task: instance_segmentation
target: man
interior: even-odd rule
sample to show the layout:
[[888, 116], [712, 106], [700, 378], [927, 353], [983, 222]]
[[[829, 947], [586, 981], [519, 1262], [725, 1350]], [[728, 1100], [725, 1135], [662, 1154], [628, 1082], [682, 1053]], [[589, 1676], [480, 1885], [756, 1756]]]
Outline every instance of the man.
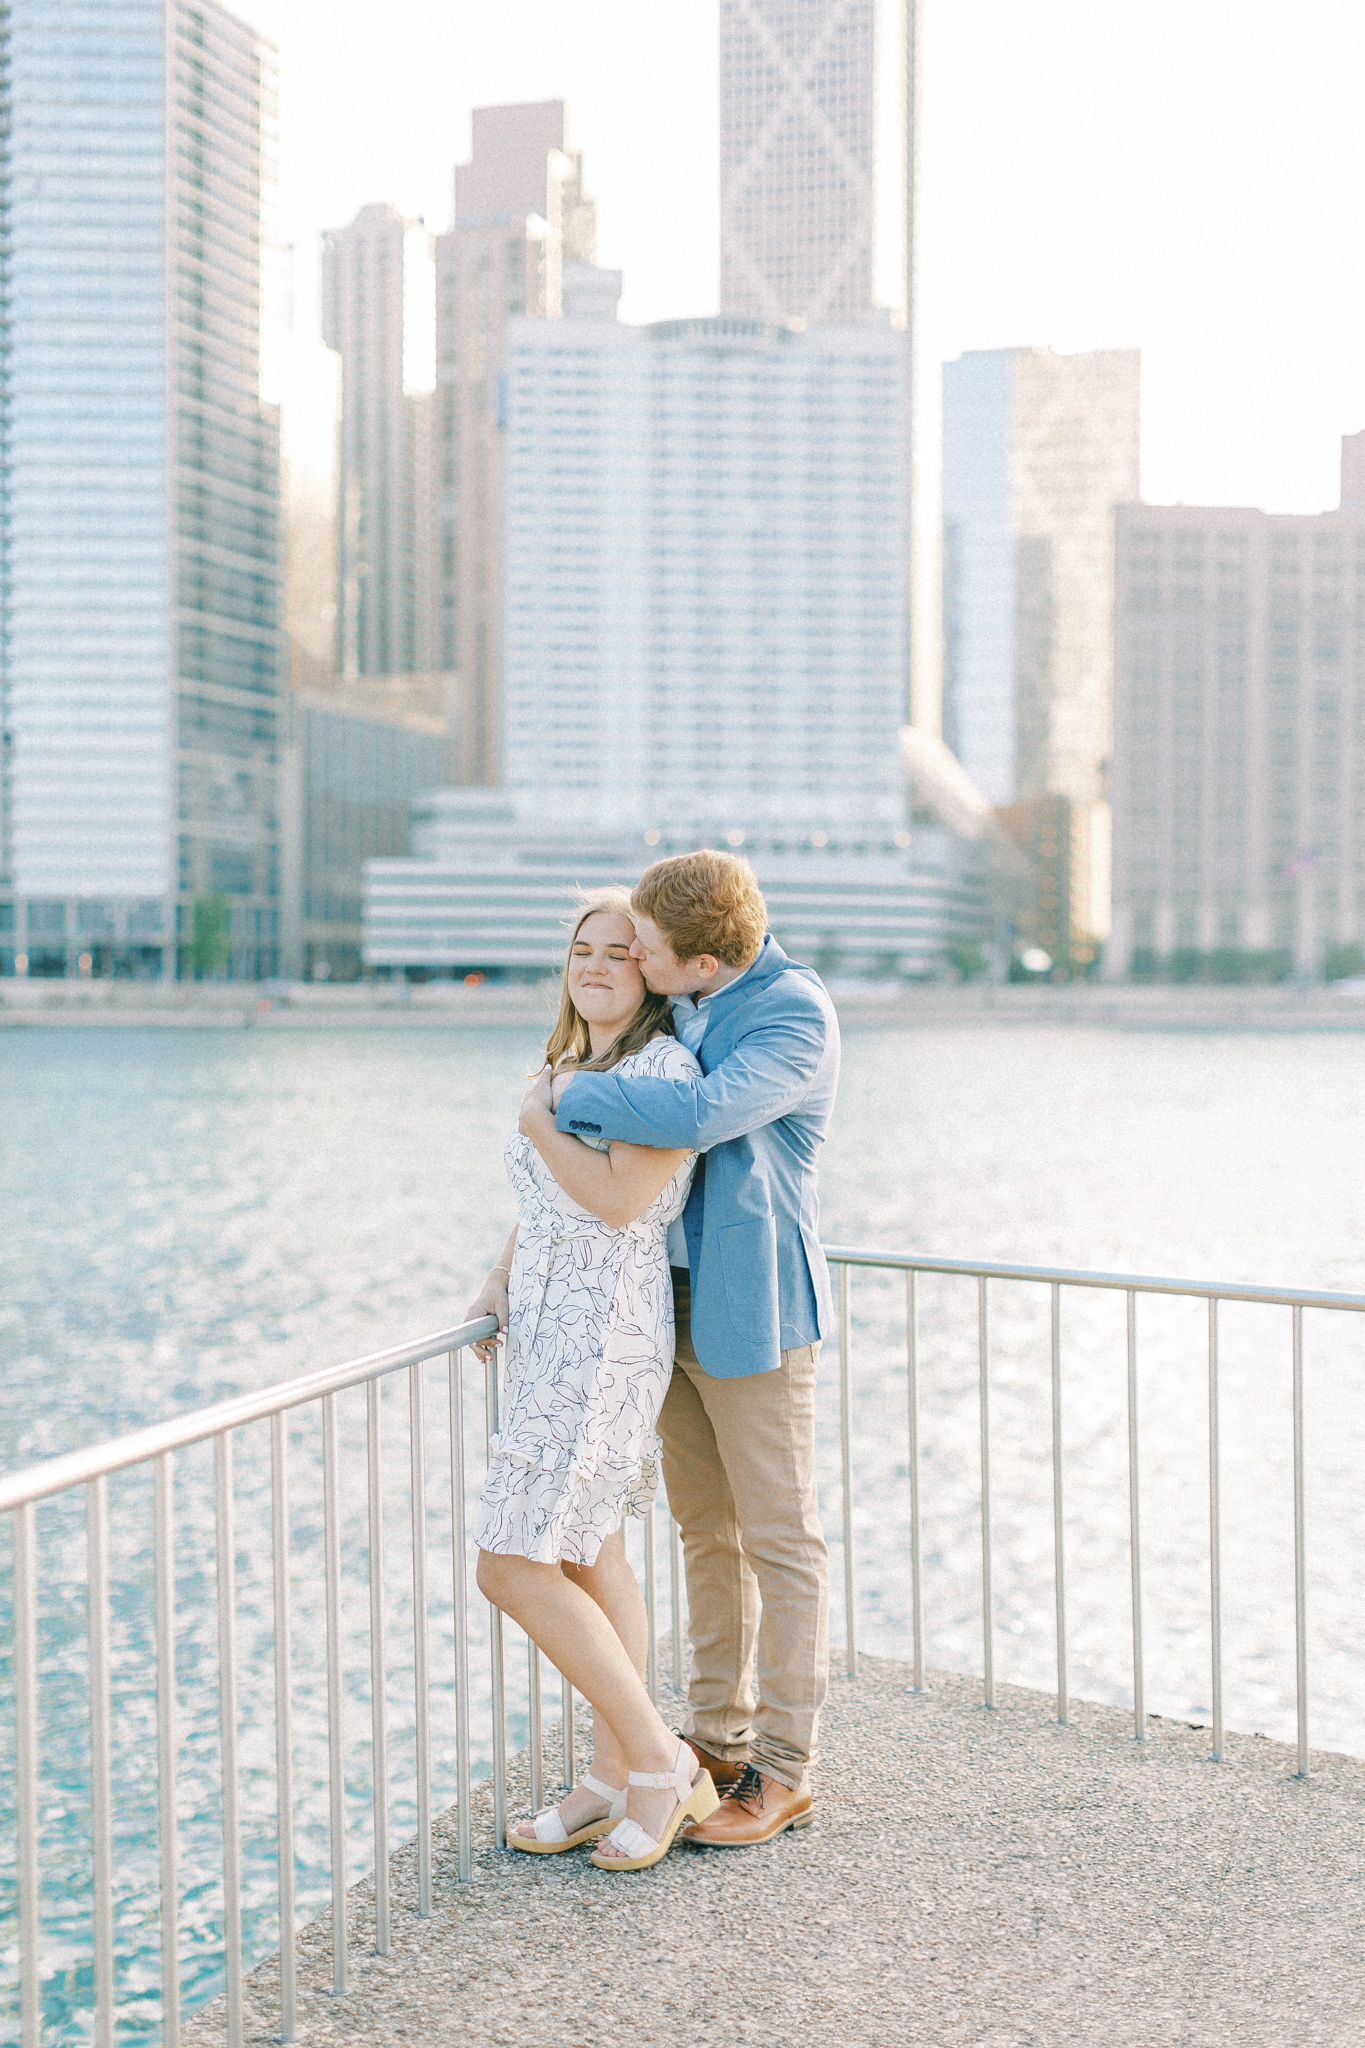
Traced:
[[637, 957], [649, 988], [672, 997], [677, 1034], [699, 1058], [702, 1080], [621, 1079], [611, 1072], [572, 1076], [555, 1093], [559, 1130], [703, 1153], [686, 1210], [669, 1239], [677, 1329], [675, 1368], [660, 1418], [666, 1487], [683, 1535], [694, 1661], [685, 1734], [724, 1794], [718, 1814], [683, 1831], [698, 1844], [735, 1847], [761, 1842], [812, 1819], [811, 1768], [828, 1677], [828, 1565], [814, 1482], [814, 1391], [819, 1348], [833, 1321], [829, 1282], [818, 1233], [815, 1161], [834, 1107], [840, 1040], [833, 1006], [814, 971], [790, 961], [767, 930], [767, 910], [749, 864], [725, 853], [702, 851], [655, 863], [632, 894]]

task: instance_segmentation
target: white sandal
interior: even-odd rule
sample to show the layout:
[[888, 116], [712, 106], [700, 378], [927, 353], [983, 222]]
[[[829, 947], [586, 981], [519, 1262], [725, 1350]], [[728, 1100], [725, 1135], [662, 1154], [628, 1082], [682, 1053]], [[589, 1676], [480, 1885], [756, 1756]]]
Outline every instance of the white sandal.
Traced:
[[609, 1802], [610, 1811], [607, 1816], [588, 1823], [571, 1835], [567, 1832], [557, 1807], [553, 1806], [538, 1813], [533, 1820], [534, 1836], [521, 1835], [515, 1826], [506, 1833], [507, 1846], [527, 1853], [556, 1854], [599, 1839], [626, 1814], [627, 1789], [609, 1786], [589, 1773], [584, 1773], [574, 1789], [585, 1788]]
[[717, 1810], [720, 1801], [709, 1772], [698, 1766], [695, 1754], [681, 1739], [672, 1773], [628, 1773], [628, 1785], [653, 1790], [673, 1789], [679, 1802], [670, 1817], [661, 1840], [654, 1840], [633, 1818], [622, 1818], [610, 1832], [609, 1843], [621, 1853], [605, 1856], [595, 1849], [591, 1859], [596, 1868], [625, 1872], [646, 1868], [663, 1859], [684, 1819], [704, 1820]]

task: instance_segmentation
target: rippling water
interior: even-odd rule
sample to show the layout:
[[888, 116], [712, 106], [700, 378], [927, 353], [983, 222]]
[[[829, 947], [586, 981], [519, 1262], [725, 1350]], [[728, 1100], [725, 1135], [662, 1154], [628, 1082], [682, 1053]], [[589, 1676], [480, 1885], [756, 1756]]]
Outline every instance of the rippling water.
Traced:
[[[460, 1313], [512, 1218], [499, 1158], [537, 1035], [507, 1030], [262, 1032], [44, 1030], [0, 1039], [0, 1459], [10, 1467], [447, 1323]], [[826, 1240], [988, 1258], [1361, 1290], [1365, 1285], [1363, 1042], [1354, 1036], [964, 1028], [848, 1031], [844, 1088], [823, 1174]], [[1230, 1725], [1286, 1736], [1293, 1728], [1293, 1610], [1288, 1311], [1223, 1310], [1225, 1714]], [[1148, 1706], [1193, 1720], [1208, 1713], [1205, 1322], [1200, 1304], [1139, 1303]], [[1063, 1310], [1068, 1586], [1073, 1693], [1120, 1702], [1130, 1687], [1123, 1300], [1071, 1293]], [[1044, 1688], [1054, 1682], [1047, 1290], [993, 1287], [991, 1407], [997, 1676]], [[89, 1844], [81, 1503], [42, 1510], [44, 1965], [53, 2038], [86, 2038]], [[1309, 1603], [1314, 1743], [1365, 1751], [1352, 1565], [1360, 1555], [1365, 1337], [1352, 1318], [1306, 1318]], [[927, 1655], [940, 1666], [981, 1669], [980, 1501], [974, 1285], [921, 1282], [923, 1494]], [[128, 2036], [156, 2033], [155, 1839], [145, 1760], [153, 1737], [148, 1483], [136, 1474], [112, 1482], [116, 1818]], [[909, 1648], [903, 1281], [853, 1277], [855, 1542], [860, 1641], [901, 1657]], [[218, 1987], [216, 1646], [209, 1458], [193, 1451], [178, 1466], [183, 1970], [194, 1997]], [[239, 1438], [237, 1488], [248, 1935], [255, 1951], [274, 1946], [267, 1446], [250, 1430]], [[300, 1911], [319, 1910], [327, 1884], [320, 1609], [321, 1525], [315, 1418], [293, 1429]], [[406, 1398], [394, 1387], [385, 1407], [395, 1506], [387, 1524], [396, 1833], [411, 1826], [412, 1693], [399, 1648], [409, 1634]], [[345, 1524], [349, 1812], [357, 1873], [368, 1841], [367, 1537], [359, 1501]], [[429, 1372], [433, 1666], [443, 1672], [450, 1613], [443, 1373]], [[827, 1523], [839, 1528], [836, 1374], [826, 1370], [821, 1451]], [[439, 1800], [454, 1789], [449, 1696], [438, 1698], [433, 1743]], [[363, 1397], [341, 1404], [348, 1469], [364, 1454]], [[12, 1814], [12, 1726], [0, 1707], [2, 1801]], [[480, 1472], [472, 1425], [468, 1481]]]

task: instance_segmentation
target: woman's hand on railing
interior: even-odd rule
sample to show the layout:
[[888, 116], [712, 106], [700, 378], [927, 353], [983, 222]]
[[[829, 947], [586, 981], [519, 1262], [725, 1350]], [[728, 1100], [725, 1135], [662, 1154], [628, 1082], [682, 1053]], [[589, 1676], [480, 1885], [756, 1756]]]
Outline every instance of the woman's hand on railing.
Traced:
[[495, 1354], [507, 1327], [509, 1312], [507, 1277], [499, 1268], [494, 1268], [466, 1312], [465, 1320], [470, 1321], [492, 1314], [498, 1318], [499, 1335], [476, 1343], [471, 1347], [482, 1362], [487, 1363]]

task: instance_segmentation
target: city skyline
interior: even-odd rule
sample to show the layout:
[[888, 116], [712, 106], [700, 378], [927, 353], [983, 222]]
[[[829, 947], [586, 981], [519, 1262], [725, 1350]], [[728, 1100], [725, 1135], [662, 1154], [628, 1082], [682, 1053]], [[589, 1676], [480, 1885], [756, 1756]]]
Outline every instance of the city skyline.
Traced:
[[[1365, 280], [1345, 259], [1362, 179], [1354, 96], [1365, 59], [1365, 22], [1328, 0], [1305, 0], [1291, 33], [1272, 35], [1269, 15], [1210, 0], [1194, 16], [1171, 0], [1101, 19], [1075, 0], [1044, 0], [1023, 22], [999, 0], [963, 0], [954, 8], [926, 5], [921, 257], [924, 384], [932, 402], [933, 366], [970, 349], [1140, 347], [1144, 362], [1143, 476], [1153, 502], [1227, 503], [1309, 512], [1334, 502], [1336, 437], [1365, 423]], [[590, 152], [601, 213], [600, 261], [625, 271], [625, 320], [706, 315], [718, 303], [717, 0], [700, 0], [687, 12], [590, 0], [569, 20], [540, 0], [524, 0], [515, 26], [460, 5], [435, 12], [418, 0], [393, 0], [382, 51], [362, 46], [360, 10], [340, 0], [324, 45], [312, 0], [246, 0], [240, 11], [282, 44], [284, 215], [299, 251], [300, 310], [315, 289], [315, 238], [381, 197], [440, 231], [449, 224], [449, 166], [468, 157], [471, 106], [564, 96], [577, 140]], [[899, 245], [878, 244], [878, 297], [898, 273]]]

